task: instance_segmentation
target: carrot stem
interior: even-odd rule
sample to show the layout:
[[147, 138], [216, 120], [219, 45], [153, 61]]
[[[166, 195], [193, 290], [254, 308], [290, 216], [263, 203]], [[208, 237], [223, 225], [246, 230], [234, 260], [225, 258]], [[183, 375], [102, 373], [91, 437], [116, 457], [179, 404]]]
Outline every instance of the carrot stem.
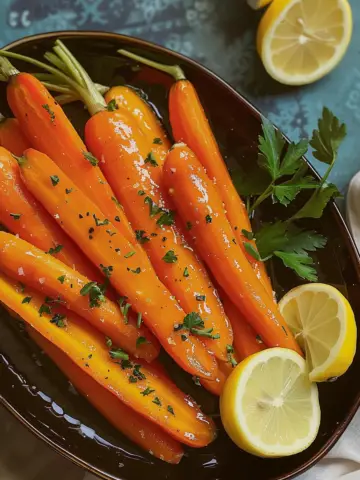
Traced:
[[138, 55], [123, 49], [121, 49], [117, 52], [124, 56], [137, 61], [141, 63], [156, 69], [164, 72], [170, 75], [177, 81], [186, 79], [185, 75], [183, 71], [179, 65], [166, 65], [150, 60]]

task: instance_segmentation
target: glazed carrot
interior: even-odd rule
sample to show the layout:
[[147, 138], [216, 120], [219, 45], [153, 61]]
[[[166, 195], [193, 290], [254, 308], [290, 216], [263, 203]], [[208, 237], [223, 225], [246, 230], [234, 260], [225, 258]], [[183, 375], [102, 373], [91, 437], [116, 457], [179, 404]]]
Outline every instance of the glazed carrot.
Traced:
[[170, 151], [164, 166], [164, 180], [168, 187], [177, 210], [185, 222], [190, 221], [192, 226], [191, 232], [199, 253], [218, 282], [254, 329], [269, 347], [279, 346], [292, 349], [300, 353], [301, 351], [272, 299], [258, 280], [256, 275], [234, 237], [233, 232], [224, 212], [222, 201], [199, 161], [189, 148], [182, 144], [177, 144]]
[[242, 243], [250, 241], [242, 234], [242, 230], [252, 231], [250, 221], [244, 204], [236, 190], [225, 164], [197, 93], [191, 82], [187, 80], [184, 73], [180, 67], [176, 65], [170, 66], [157, 63], [123, 50], [118, 50], [121, 54], [169, 74], [176, 80], [170, 90], [169, 99], [169, 105], [170, 121], [175, 141], [186, 143], [191, 149], [205, 168], [210, 179], [213, 179], [215, 188], [224, 203], [227, 217], [234, 232], [234, 236], [239, 244], [243, 249], [244, 253], [271, 297], [273, 297], [272, 286], [263, 263], [256, 260], [245, 250]]
[[183, 456], [183, 450], [180, 444], [156, 425], [143, 417], [127, 406], [107, 390], [101, 386], [89, 375], [85, 373], [68, 357], [60, 350], [34, 330], [30, 329], [28, 331], [32, 338], [61, 370], [80, 393], [116, 428], [131, 440], [142, 448], [156, 457], [166, 462], [173, 464], [178, 464]]
[[0, 232], [0, 269], [10, 276], [30, 287], [40, 291], [50, 297], [49, 303], [60, 301], [62, 305], [86, 319], [96, 328], [107, 336], [118, 346], [135, 356], [151, 361], [159, 354], [159, 345], [151, 333], [144, 327], [137, 328], [136, 323], [124, 317], [117, 305], [104, 296], [93, 306], [88, 294], [82, 295], [82, 291], [89, 284], [90, 280], [51, 256], [43, 252], [25, 241], [5, 232]]
[[[126, 214], [134, 228], [138, 239], [143, 245], [159, 278], [176, 298], [186, 313], [197, 312], [204, 322], [202, 339], [218, 359], [227, 361], [227, 345], [232, 345], [232, 331], [216, 292], [203, 265], [185, 242], [173, 216], [168, 197], [161, 187], [162, 181], [161, 159], [152, 158], [152, 162], [147, 161], [151, 152], [152, 144], [138, 127], [137, 122], [128, 112], [120, 109], [113, 112], [98, 113], [87, 122], [85, 129], [86, 143], [93, 152], [102, 159], [101, 168], [123, 206]], [[105, 141], [112, 137], [113, 142]], [[157, 209], [160, 205], [162, 210]]]
[[[18, 120], [21, 128], [33, 147], [49, 155], [53, 160], [67, 175], [71, 176], [76, 186], [80, 189], [91, 199], [96, 202], [100, 210], [105, 216], [113, 221], [117, 217], [116, 227], [129, 241], [133, 241], [133, 232], [126, 218], [111, 189], [98, 166], [98, 160], [88, 152], [82, 140], [61, 107], [55, 100], [43, 84], [31, 74], [25, 73], [14, 74], [14, 69], [11, 69], [4, 64], [5, 59], [1, 59], [1, 72], [9, 77], [7, 88], [7, 99], [11, 109]], [[12, 52], [1, 52], [2, 55], [18, 56]]]
[[[79, 367], [103, 387], [129, 407], [156, 424], [178, 441], [194, 447], [201, 447], [210, 443], [215, 437], [215, 430], [213, 424], [200, 410], [193, 401], [189, 401], [186, 395], [179, 390], [168, 378], [166, 382], [163, 376], [158, 376], [155, 371], [133, 361], [129, 358], [122, 355], [122, 359], [111, 359], [103, 340], [103, 335], [99, 334], [92, 326], [75, 314], [67, 311], [66, 319], [61, 309], [53, 309], [51, 313], [44, 309], [43, 297], [27, 288], [23, 293], [17, 282], [9, 279], [1, 272], [0, 277], [0, 300], [9, 308], [22, 317], [24, 321], [63, 352]], [[26, 301], [31, 296], [30, 302]]]
[[[27, 190], [20, 177], [19, 167], [13, 156], [4, 148], [0, 147], [0, 223], [6, 226], [7, 229], [37, 247], [46, 252], [55, 249], [53, 255], [67, 265], [77, 270], [92, 280], [101, 281], [102, 277], [87, 258], [82, 253], [79, 249], [62, 230], [46, 211]], [[55, 250], [60, 244], [63, 248], [59, 251]]]
[[104, 96], [107, 103], [114, 101], [119, 109], [125, 109], [135, 118], [139, 126], [152, 146], [152, 149], [156, 157], [157, 157], [164, 161], [167, 153], [171, 146], [170, 142], [164, 128], [151, 105], [144, 100], [136, 90], [128, 86], [114, 86]]
[[234, 344], [239, 361], [243, 360], [249, 356], [266, 348], [260, 337], [246, 321], [243, 316], [243, 315], [230, 299], [226, 295], [221, 293], [221, 298], [224, 308], [233, 328], [234, 336]]
[[[117, 232], [113, 224], [103, 217], [100, 211], [73, 183], [45, 154], [30, 149], [25, 152], [21, 169], [22, 177], [27, 187], [45, 207], [51, 215], [58, 214], [57, 221], [74, 240], [93, 263], [108, 274], [110, 282], [120, 295], [126, 296], [133, 307], [143, 318], [144, 322], [157, 337], [164, 348], [185, 370], [194, 375], [198, 375], [209, 379], [215, 376], [215, 361], [195, 335], [189, 335], [185, 341], [182, 340], [183, 331], [177, 330], [176, 326], [183, 323], [185, 314], [171, 294], [158, 279], [145, 253], [141, 248], [137, 250], [126, 238]], [[64, 189], [73, 189], [70, 201]]]
[[2, 118], [0, 121], [0, 146], [5, 148], [10, 151], [16, 155], [20, 156], [26, 148], [30, 147], [29, 141], [28, 141], [23, 133], [19, 124], [18, 120], [14, 118]]

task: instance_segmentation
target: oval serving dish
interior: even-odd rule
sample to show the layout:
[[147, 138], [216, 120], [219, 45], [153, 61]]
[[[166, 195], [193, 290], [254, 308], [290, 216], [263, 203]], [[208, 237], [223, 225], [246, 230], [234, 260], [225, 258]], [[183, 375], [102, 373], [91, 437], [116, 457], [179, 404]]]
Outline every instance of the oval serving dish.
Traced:
[[[213, 416], [219, 428], [218, 439], [206, 449], [188, 450], [179, 466], [168, 465], [142, 452], [109, 424], [81, 397], [72, 389], [64, 376], [39, 350], [21, 328], [21, 322], [14, 321], [5, 310], [0, 309], [0, 400], [22, 423], [61, 454], [105, 479], [138, 480], [147, 478], [182, 480], [189, 478], [224, 480], [235, 477], [239, 480], [284, 480], [294, 477], [309, 468], [331, 448], [343, 432], [360, 405], [360, 348], [349, 371], [335, 383], [319, 385], [322, 420], [319, 434], [315, 442], [303, 453], [288, 458], [267, 460], [251, 456], [238, 449], [228, 438], [221, 426], [216, 398], [200, 389], [183, 373], [167, 359], [167, 367], [182, 390], [192, 395], [207, 413]], [[238, 163], [245, 168], [257, 160], [257, 140], [261, 127], [261, 116], [254, 107], [222, 80], [198, 64], [178, 54], [141, 40], [115, 34], [88, 32], [57, 32], [23, 39], [5, 47], [20, 53], [42, 59], [43, 53], [51, 48], [56, 37], [63, 40], [95, 80], [105, 85], [114, 85], [125, 82], [141, 88], [156, 105], [167, 126], [167, 109], [166, 94], [171, 82], [170, 77], [146, 67], [138, 68], [115, 53], [118, 48], [125, 48], [163, 63], [180, 64], [198, 92], [230, 170]], [[304, 227], [313, 228], [328, 237], [327, 247], [316, 254], [320, 281], [329, 283], [340, 289], [350, 300], [360, 329], [360, 258], [336, 206], [332, 203], [319, 221], [305, 221]], [[276, 263], [273, 267], [274, 286], [279, 296], [299, 283], [299, 279]], [[65, 111], [81, 133], [87, 115], [80, 103], [66, 106]], [[281, 213], [270, 203], [265, 203], [260, 213], [261, 220], [270, 220]], [[6, 102], [4, 85], [0, 85], [0, 112], [10, 114]], [[28, 65], [14, 62], [21, 69], [31, 71]]]

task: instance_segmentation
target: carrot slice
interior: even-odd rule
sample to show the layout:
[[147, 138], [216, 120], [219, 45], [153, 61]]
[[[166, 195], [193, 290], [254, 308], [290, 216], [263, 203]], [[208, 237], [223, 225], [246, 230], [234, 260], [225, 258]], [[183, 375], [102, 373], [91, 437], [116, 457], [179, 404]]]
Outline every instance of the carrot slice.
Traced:
[[300, 349], [272, 299], [258, 279], [233, 235], [233, 231], [225, 214], [222, 201], [199, 161], [190, 149], [183, 144], [176, 144], [170, 152], [164, 166], [164, 179], [167, 184], [177, 209], [184, 221], [190, 221], [192, 225], [192, 234], [199, 253], [220, 285], [243, 314], [245, 318], [260, 335], [266, 344], [271, 347], [279, 346], [292, 349], [300, 353]]
[[[196, 404], [183, 393], [169, 380], [165, 381], [164, 376], [158, 376], [155, 371], [150, 369], [127, 358], [112, 360], [104, 344], [103, 336], [84, 320], [73, 313], [67, 312], [66, 319], [62, 317], [63, 313], [60, 308], [49, 313], [44, 310], [43, 298], [34, 291], [28, 290], [22, 293], [18, 284], [0, 272], [0, 301], [19, 315], [40, 334], [61, 350], [82, 370], [126, 405], [156, 424], [178, 441], [194, 447], [203, 447], [215, 439], [215, 431], [213, 423], [204, 415]], [[30, 295], [31, 299], [29, 303], [25, 301]]]
[[19, 124], [18, 120], [14, 118], [4, 118], [0, 120], [0, 146], [5, 148], [10, 151], [16, 155], [21, 156], [24, 150], [31, 146], [29, 142], [23, 133]]
[[112, 394], [100, 385], [89, 375], [85, 373], [67, 356], [50, 342], [43, 337], [35, 330], [29, 328], [28, 332], [32, 338], [53, 361], [66, 376], [78, 391], [116, 428], [131, 440], [145, 450], [154, 456], [166, 462], [173, 464], [178, 464], [183, 456], [183, 450], [180, 444], [156, 425], [143, 417], [120, 401]]
[[[54, 250], [53, 255], [67, 265], [77, 270], [92, 280], [102, 281], [102, 277], [80, 250], [62, 230], [55, 221], [27, 190], [20, 176], [19, 166], [13, 156], [4, 148], [0, 147], [0, 222], [10, 231], [44, 251]], [[59, 245], [63, 245], [60, 251], [55, 250]]]
[[[103, 216], [101, 212], [45, 154], [29, 149], [25, 153], [22, 163], [21, 173], [27, 187], [45, 207], [51, 215], [58, 214], [57, 221], [62, 227], [82, 248], [84, 252], [98, 268], [107, 271], [111, 283], [120, 294], [127, 297], [135, 310], [142, 315], [144, 322], [157, 337], [164, 348], [182, 368], [192, 374], [211, 379], [215, 374], [215, 360], [206, 350], [203, 344], [193, 335], [188, 336], [186, 341], [182, 341], [182, 332], [174, 328], [184, 321], [185, 314], [171, 294], [158, 279], [145, 253], [140, 246], [133, 245], [123, 236], [117, 232], [113, 224]], [[65, 189], [73, 188], [70, 201], [65, 193]]]
[[[151, 143], [137, 125], [137, 121], [126, 110], [113, 112], [98, 113], [87, 122], [85, 130], [86, 143], [96, 155], [102, 158], [101, 168], [123, 206], [127, 216], [136, 230], [137, 237], [147, 253], [159, 278], [176, 298], [186, 313], [197, 312], [203, 320], [202, 339], [218, 359], [227, 361], [227, 345], [232, 345], [232, 331], [214, 287], [204, 267], [186, 243], [173, 215], [171, 202], [162, 187], [162, 176], [161, 159], [155, 156], [151, 157]], [[114, 140], [110, 143], [105, 141], [112, 136]]]
[[124, 50], [118, 50], [122, 55], [169, 74], [175, 79], [175, 83], [171, 87], [169, 95], [169, 105], [170, 121], [174, 138], [178, 142], [184, 142], [192, 149], [202, 165], [206, 168], [209, 178], [213, 180], [215, 188], [224, 203], [227, 217], [234, 232], [234, 236], [241, 247], [246, 257], [253, 267], [271, 298], [273, 298], [272, 286], [263, 263], [256, 260], [243, 248], [243, 242], [250, 242], [256, 248], [254, 243], [243, 236], [242, 230], [252, 232], [250, 221], [244, 204], [233, 184], [203, 108], [197, 93], [192, 83], [186, 79], [184, 72], [178, 65], [164, 65]]
[[7, 99], [12, 110], [26, 136], [34, 147], [50, 156], [53, 160], [66, 174], [70, 176], [77, 187], [82, 190], [91, 200], [96, 201], [99, 208], [107, 218], [113, 220], [117, 217], [121, 220], [115, 223], [117, 228], [128, 240], [133, 242], [133, 232], [111, 189], [97, 164], [98, 160], [87, 151], [86, 147], [75, 129], [65, 114], [62, 108], [54, 99], [46, 88], [33, 75], [26, 73], [21, 73], [11, 77], [7, 87]]
[[118, 306], [104, 296], [98, 301], [92, 302], [89, 298], [89, 294], [83, 295], [82, 290], [89, 286], [90, 280], [51, 256], [43, 252], [25, 241], [5, 232], [0, 232], [0, 267], [5, 273], [30, 287], [40, 291], [50, 297], [49, 304], [59, 303], [81, 316], [106, 335], [118, 346], [135, 356], [151, 361], [159, 355], [159, 344], [152, 334], [144, 327], [137, 328], [136, 323], [122, 314]]
[[105, 99], [107, 103], [114, 101], [117, 107], [117, 108], [126, 110], [131, 114], [145, 135], [152, 147], [155, 157], [159, 158], [164, 161], [167, 153], [171, 146], [170, 142], [164, 128], [151, 105], [145, 101], [135, 89], [127, 86], [114, 86], [105, 95]]

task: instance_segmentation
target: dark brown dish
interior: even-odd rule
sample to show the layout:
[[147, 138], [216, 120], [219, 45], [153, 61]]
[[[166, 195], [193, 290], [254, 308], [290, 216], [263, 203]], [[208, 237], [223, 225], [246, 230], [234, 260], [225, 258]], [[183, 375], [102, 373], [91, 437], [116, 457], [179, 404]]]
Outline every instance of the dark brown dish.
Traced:
[[[65, 377], [39, 350], [21, 329], [21, 325], [10, 317], [5, 310], [1, 310], [0, 359], [0, 400], [16, 417], [37, 435], [63, 455], [105, 479], [137, 480], [143, 478], [182, 480], [189, 477], [201, 480], [222, 480], [234, 478], [241, 480], [263, 480], [288, 479], [306, 470], [324, 455], [337, 441], [360, 405], [360, 348], [348, 373], [334, 383], [319, 385], [322, 420], [319, 435], [311, 447], [301, 454], [287, 458], [272, 460], [263, 460], [242, 452], [229, 440], [221, 426], [216, 398], [197, 387], [188, 375], [183, 373], [166, 358], [166, 366], [182, 389], [193, 396], [207, 413], [213, 416], [219, 428], [218, 439], [207, 448], [187, 451], [179, 466], [171, 466], [143, 453], [112, 427], [86, 401], [71, 389]], [[126, 48], [165, 63], [179, 63], [197, 89], [221, 147], [224, 156], [230, 168], [239, 163], [245, 168], [256, 161], [258, 136], [261, 125], [259, 112], [223, 81], [196, 63], [177, 54], [143, 41], [114, 34], [65, 32], [36, 36], [16, 42], [6, 48], [41, 59], [44, 52], [51, 47], [56, 37], [64, 40], [95, 81], [108, 85], [115, 85], [125, 81], [141, 88], [156, 105], [167, 124], [166, 94], [170, 78], [145, 67], [138, 70], [115, 54], [117, 49]], [[306, 221], [303, 226], [314, 228], [328, 237], [328, 245], [317, 256], [319, 281], [333, 284], [349, 298], [360, 327], [360, 258], [337, 208], [333, 203], [318, 222]], [[275, 263], [272, 268], [274, 285], [279, 296], [299, 283], [299, 279]], [[81, 133], [86, 114], [82, 106], [75, 104], [65, 109]], [[260, 212], [262, 219], [270, 219], [280, 214], [272, 204], [267, 202]], [[5, 88], [0, 86], [0, 112], [9, 113], [5, 98]]]

